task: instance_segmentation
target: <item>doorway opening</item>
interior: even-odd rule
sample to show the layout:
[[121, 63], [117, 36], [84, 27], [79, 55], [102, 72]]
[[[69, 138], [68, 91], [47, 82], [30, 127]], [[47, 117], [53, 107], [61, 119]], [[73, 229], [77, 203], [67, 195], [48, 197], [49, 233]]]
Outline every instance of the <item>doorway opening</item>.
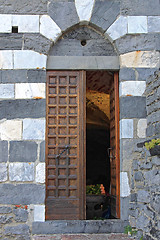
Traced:
[[[114, 217], [120, 219], [120, 183], [119, 176], [120, 172], [119, 151], [119, 105], [118, 72], [114, 73], [106, 71], [48, 71], [46, 89], [47, 89], [46, 114], [46, 204], [46, 220], [67, 220], [86, 219], [86, 181], [88, 194], [88, 188], [99, 187], [96, 191], [100, 196], [100, 202], [96, 202], [94, 209], [97, 214], [89, 216], [88, 211], [90, 207], [87, 202], [87, 219], [105, 219]], [[87, 155], [86, 150], [86, 134], [87, 136]], [[85, 107], [87, 104], [87, 120]], [[85, 176], [87, 172], [87, 180]]]
[[110, 142], [110, 96], [111, 82], [113, 82], [113, 73], [105, 71], [87, 71], [86, 74], [86, 219], [107, 219], [112, 218], [111, 213], [110, 183], [110, 160], [109, 156]]

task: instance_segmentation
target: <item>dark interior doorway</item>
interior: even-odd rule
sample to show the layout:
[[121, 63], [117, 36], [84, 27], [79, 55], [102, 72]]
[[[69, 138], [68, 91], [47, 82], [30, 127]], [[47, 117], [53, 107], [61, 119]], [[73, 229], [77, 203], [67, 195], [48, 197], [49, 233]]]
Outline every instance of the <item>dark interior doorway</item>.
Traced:
[[86, 75], [86, 186], [86, 215], [87, 219], [106, 219], [111, 218], [110, 201], [110, 161], [108, 151], [110, 147], [110, 85], [113, 80], [113, 74], [106, 71], [88, 71]]

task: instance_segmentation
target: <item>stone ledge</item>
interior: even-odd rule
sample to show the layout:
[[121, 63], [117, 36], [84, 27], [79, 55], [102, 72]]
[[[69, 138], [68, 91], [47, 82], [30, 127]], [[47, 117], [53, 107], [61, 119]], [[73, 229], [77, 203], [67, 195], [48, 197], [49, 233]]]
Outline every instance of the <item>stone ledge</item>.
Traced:
[[88, 234], [97, 233], [123, 233], [124, 231], [125, 226], [126, 226], [130, 223], [127, 221], [123, 221], [119, 219], [111, 219], [107, 220], [62, 220], [58, 220], [42, 222], [33, 222], [32, 227], [32, 234], [63, 234], [68, 233], [66, 234], [75, 233], [90, 233]]
[[116, 234], [112, 233], [114, 234], [61, 234], [43, 235], [44, 236], [40, 235], [34, 236], [31, 238], [34, 240], [76, 240], [109, 240], [127, 240], [134, 239], [134, 238], [129, 236], [126, 234]]

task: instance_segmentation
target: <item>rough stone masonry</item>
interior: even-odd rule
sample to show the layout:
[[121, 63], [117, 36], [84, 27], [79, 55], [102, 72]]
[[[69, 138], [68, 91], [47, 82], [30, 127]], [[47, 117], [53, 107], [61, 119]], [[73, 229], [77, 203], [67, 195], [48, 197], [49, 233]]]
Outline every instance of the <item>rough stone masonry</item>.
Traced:
[[[95, 56], [119, 56], [120, 116], [120, 165], [121, 187], [120, 191], [121, 201], [121, 220], [129, 220], [131, 227], [138, 229], [137, 240], [143, 235], [145, 240], [160, 239], [160, 223], [159, 210], [160, 193], [159, 182], [160, 160], [159, 156], [151, 157], [149, 152], [144, 148], [143, 143], [147, 140], [160, 136], [159, 79], [160, 55], [160, 0], [137, 0], [133, 1], [127, 0], [49, 0], [34, 0], [30, 1], [18, 0], [0, 0], [0, 126], [0, 239], [15, 239], [24, 240], [32, 239], [32, 223], [45, 221], [45, 138], [46, 94], [45, 90], [47, 59], [51, 55], [64, 56]], [[78, 44], [82, 37], [86, 37], [90, 44], [83, 47]], [[18, 32], [14, 33], [16, 28]]]

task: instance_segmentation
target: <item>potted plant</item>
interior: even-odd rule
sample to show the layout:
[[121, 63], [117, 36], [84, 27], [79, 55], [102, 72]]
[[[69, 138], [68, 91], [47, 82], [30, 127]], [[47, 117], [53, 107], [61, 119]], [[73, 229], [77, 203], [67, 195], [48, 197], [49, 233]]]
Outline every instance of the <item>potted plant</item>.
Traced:
[[150, 141], [145, 143], [145, 147], [148, 148], [146, 149], [150, 151], [151, 156], [160, 155], [160, 139], [153, 139]]

